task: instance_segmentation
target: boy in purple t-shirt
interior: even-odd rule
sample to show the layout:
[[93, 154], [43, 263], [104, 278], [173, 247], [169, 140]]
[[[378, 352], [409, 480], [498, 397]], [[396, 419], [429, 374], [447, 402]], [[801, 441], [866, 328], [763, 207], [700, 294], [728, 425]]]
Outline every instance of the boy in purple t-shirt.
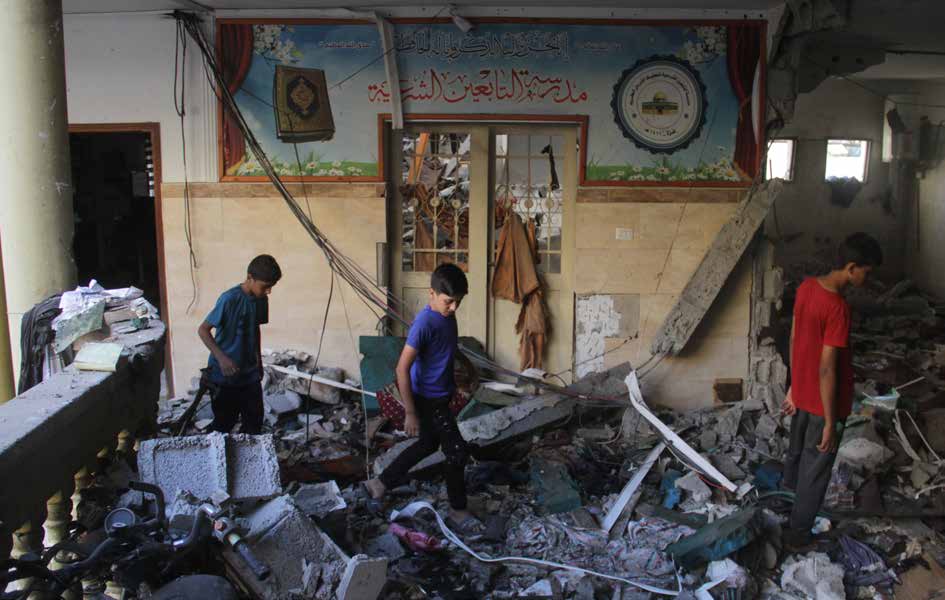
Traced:
[[405, 430], [408, 436], [419, 436], [418, 441], [403, 451], [379, 477], [365, 482], [365, 486], [372, 498], [380, 499], [388, 489], [402, 484], [411, 468], [441, 447], [446, 458], [445, 477], [451, 509], [447, 519], [448, 524], [462, 536], [481, 530], [482, 524], [468, 511], [464, 475], [469, 451], [448, 405], [456, 387], [453, 374], [458, 337], [455, 313], [468, 290], [468, 282], [462, 270], [454, 264], [444, 264], [436, 268], [431, 277], [430, 302], [416, 317], [409, 331], [405, 346], [396, 368], [398, 386], [406, 411]]

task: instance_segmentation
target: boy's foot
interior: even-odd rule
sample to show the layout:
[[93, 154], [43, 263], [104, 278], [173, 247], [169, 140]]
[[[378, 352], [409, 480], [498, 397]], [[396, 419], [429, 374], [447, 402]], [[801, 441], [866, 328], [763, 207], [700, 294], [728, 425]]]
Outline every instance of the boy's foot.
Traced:
[[467, 510], [462, 510], [450, 509], [446, 522], [447, 526], [457, 534], [460, 538], [468, 538], [482, 535], [485, 530], [484, 524]]
[[364, 481], [362, 484], [370, 497], [375, 500], [383, 498], [386, 491], [386, 486], [378, 478], [375, 478]]

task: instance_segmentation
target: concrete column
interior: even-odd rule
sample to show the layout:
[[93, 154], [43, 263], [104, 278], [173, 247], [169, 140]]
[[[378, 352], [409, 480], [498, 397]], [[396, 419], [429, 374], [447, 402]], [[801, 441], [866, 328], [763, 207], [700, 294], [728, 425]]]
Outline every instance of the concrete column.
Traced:
[[0, 53], [0, 70], [6, 77], [0, 93], [0, 225], [8, 318], [14, 366], [18, 366], [20, 358], [20, 322], [22, 315], [42, 298], [75, 286], [75, 267], [72, 259], [73, 211], [65, 80], [62, 9], [61, 0], [0, 0], [0, 40], [5, 40], [6, 50]]
[[2, 262], [2, 252], [0, 252], [0, 314], [5, 318], [0, 318], [0, 404], [6, 402], [16, 395], [14, 382], [15, 382], [12, 365], [11, 347], [9, 333], [8, 322], [5, 316], [7, 315], [5, 289]]

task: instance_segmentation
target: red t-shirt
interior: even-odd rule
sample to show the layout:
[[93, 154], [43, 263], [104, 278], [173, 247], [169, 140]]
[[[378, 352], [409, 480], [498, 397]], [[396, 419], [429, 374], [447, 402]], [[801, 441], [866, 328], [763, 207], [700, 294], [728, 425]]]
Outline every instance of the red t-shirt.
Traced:
[[854, 384], [851, 352], [849, 346], [849, 335], [851, 319], [850, 307], [841, 295], [826, 289], [814, 277], [806, 279], [798, 288], [794, 309], [794, 337], [791, 361], [791, 394], [796, 407], [815, 415], [824, 416], [820, 389], [819, 367], [823, 345], [839, 348], [837, 370], [837, 389], [835, 417], [841, 419], [849, 416], [852, 406]]

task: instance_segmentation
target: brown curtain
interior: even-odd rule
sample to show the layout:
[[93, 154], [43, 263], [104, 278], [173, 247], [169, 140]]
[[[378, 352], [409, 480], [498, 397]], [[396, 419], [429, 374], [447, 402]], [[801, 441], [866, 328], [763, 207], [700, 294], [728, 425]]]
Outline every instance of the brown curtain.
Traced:
[[751, 23], [741, 23], [727, 27], [727, 59], [729, 79], [739, 104], [739, 115], [736, 133], [736, 142], [734, 154], [734, 163], [752, 179], [757, 173], [758, 165], [758, 142], [755, 137], [752, 119], [752, 88], [755, 72], [761, 57], [762, 29], [761, 24]]
[[[234, 24], [220, 25], [220, 62], [227, 88], [232, 95], [240, 89], [251, 67], [254, 39], [252, 25]], [[235, 118], [229, 110], [224, 107], [222, 138], [223, 144], [224, 172], [226, 173], [241, 161], [245, 153], [245, 141]]]

